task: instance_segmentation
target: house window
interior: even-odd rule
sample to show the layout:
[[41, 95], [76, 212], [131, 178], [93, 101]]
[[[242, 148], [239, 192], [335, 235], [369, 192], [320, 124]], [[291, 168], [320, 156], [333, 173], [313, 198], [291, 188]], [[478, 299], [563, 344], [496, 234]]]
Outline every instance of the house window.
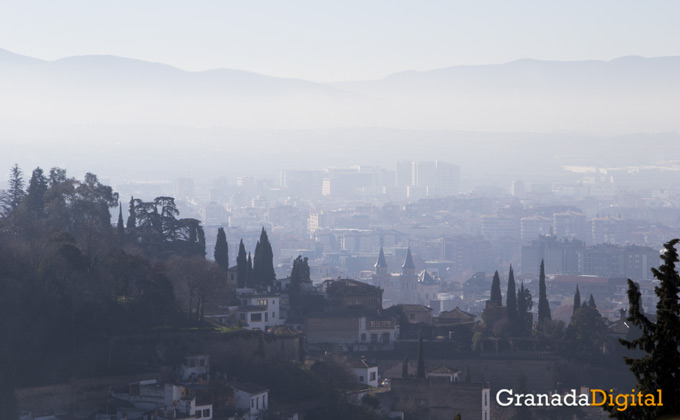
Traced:
[[272, 319], [276, 319], [276, 315], [275, 312], [272, 312]]
[[414, 320], [415, 318], [415, 314], [411, 313], [410, 315], [409, 313], [409, 318], [410, 320]]
[[257, 301], [257, 305], [260, 306], [268, 306], [268, 302], [267, 299], [261, 299]]
[[262, 320], [262, 314], [260, 313], [252, 313], [250, 319], [251, 322], [261, 322]]
[[366, 341], [366, 333], [361, 333], [361, 341]]
[[376, 379], [376, 372], [370, 372], [370, 381], [375, 381]]
[[378, 337], [377, 333], [372, 333], [371, 336], [371, 342], [376, 342], [378, 341]]
[[265, 322], [268, 322], [268, 314], [269, 316], [268, 312], [265, 312]]
[[210, 417], [211, 410], [209, 409], [204, 409], [203, 412], [203, 417]]
[[195, 414], [195, 418], [202, 418], [202, 414], [201, 410], [197, 410]]
[[200, 359], [199, 364], [201, 366], [205, 366], [205, 361], [204, 359]]
[[255, 402], [252, 398], [251, 400], [251, 408], [254, 408], [255, 404]]
[[364, 382], [364, 378], [363, 376], [359, 376], [359, 382], [363, 383]]

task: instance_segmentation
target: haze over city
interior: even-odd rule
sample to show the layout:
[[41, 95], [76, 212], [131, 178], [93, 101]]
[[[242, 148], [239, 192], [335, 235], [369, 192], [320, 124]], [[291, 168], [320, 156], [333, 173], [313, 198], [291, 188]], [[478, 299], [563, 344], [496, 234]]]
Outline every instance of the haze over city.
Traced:
[[[504, 405], [495, 397], [500, 390], [558, 395], [604, 389], [614, 394], [636, 389], [669, 402], [616, 410], [620, 419], [680, 413], [677, 356], [677, 240], [680, 229], [680, 7], [679, 1], [447, 1], [243, 2], [210, 0], [197, 3], [158, 0], [97, 4], [86, 0], [5, 2], [0, 13], [0, 418], [23, 420], [201, 418], [207, 420], [388, 419], [505, 420], [551, 418], [603, 419], [609, 414], [591, 400], [578, 407]], [[629, 369], [623, 357], [639, 357], [651, 353], [655, 364]], [[656, 382], [640, 384], [640, 372], [655, 371]], [[638, 337], [642, 346], [623, 344]]]

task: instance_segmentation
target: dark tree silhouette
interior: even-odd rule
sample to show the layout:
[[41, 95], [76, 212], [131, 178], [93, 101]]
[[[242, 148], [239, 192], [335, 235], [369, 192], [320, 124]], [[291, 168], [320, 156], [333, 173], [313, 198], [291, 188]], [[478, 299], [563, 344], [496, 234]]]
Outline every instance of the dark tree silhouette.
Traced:
[[520, 322], [518, 322], [518, 312], [517, 303], [516, 286], [514, 278], [514, 274], [512, 266], [510, 266], [508, 278], [507, 290], [506, 297], [506, 302], [508, 319], [513, 329], [517, 333], [520, 329]]
[[16, 163], [10, 171], [9, 188], [3, 195], [2, 200], [2, 207], [5, 215], [9, 215], [15, 212], [18, 208], [26, 194], [24, 190], [24, 186], [23, 173]]
[[539, 280], [539, 289], [538, 312], [538, 324], [551, 320], [551, 314], [547, 294], [545, 278], [545, 272], [544, 261], [542, 260], [541, 262]]
[[493, 305], [498, 307], [502, 306], [502, 298], [500, 284], [500, 280], [499, 276], [498, 271], [496, 271], [493, 278], [490, 293], [490, 298], [489, 302]]
[[310, 269], [308, 263], [308, 258], [303, 258], [299, 255], [294, 261], [290, 276], [289, 297], [289, 302], [291, 313], [298, 315], [300, 314], [301, 304], [301, 289], [303, 284], [311, 282], [310, 273]]
[[581, 302], [580, 293], [578, 285], [577, 286], [574, 296], [573, 303], [573, 310], [572, 314], [575, 314], [581, 306]]
[[276, 277], [273, 262], [273, 254], [272, 247], [265, 229], [262, 228], [260, 239], [256, 248], [253, 264], [253, 269], [256, 285], [263, 288], [273, 287]]
[[27, 189], [25, 198], [24, 200], [25, 208], [31, 217], [36, 218], [43, 218], [45, 213], [45, 197], [48, 187], [48, 179], [44, 174], [42, 169], [38, 167], [33, 172]]
[[524, 288], [524, 285], [522, 281], [520, 288], [517, 293], [517, 297], [518, 317], [521, 323], [521, 332], [523, 336], [531, 332], [532, 328], [532, 315], [530, 312], [532, 308], [533, 304], [532, 296], [529, 289]]
[[134, 229], [136, 226], [136, 222], [134, 206], [135, 206], [135, 201], [134, 197], [131, 196], [129, 203], [128, 216], [126, 227], [130, 230]]
[[423, 342], [422, 329], [419, 333], [418, 349], [417, 360], [417, 369], [416, 378], [425, 378], [425, 368], [424, 353]]
[[218, 230], [214, 252], [214, 260], [223, 270], [228, 271], [229, 267], [228, 246], [225, 230], [221, 227]]
[[123, 238], [124, 236], [125, 230], [123, 218], [122, 213], [122, 203], [119, 203], [119, 212], [117, 224], [117, 231], [119, 238]]
[[630, 341], [620, 340], [626, 348], [642, 350], [646, 354], [639, 358], [625, 357], [625, 361], [629, 366], [637, 381], [635, 389], [645, 394], [656, 394], [660, 389], [663, 396], [671, 396], [663, 399], [663, 406], [649, 407], [631, 407], [621, 412], [611, 409], [610, 415], [619, 419], [641, 419], [674, 418], [680, 414], [680, 399], [673, 397], [680, 394], [680, 353], [677, 346], [680, 341], [680, 299], [677, 295], [680, 291], [680, 277], [676, 268], [678, 253], [675, 247], [680, 239], [673, 239], [664, 245], [664, 250], [661, 256], [663, 263], [658, 269], [652, 268], [653, 276], [661, 282], [654, 288], [658, 299], [656, 307], [656, 322], [652, 322], [644, 313], [641, 301], [641, 293], [637, 284], [628, 278], [629, 315], [627, 320], [641, 329], [641, 337]]
[[246, 287], [251, 287], [249, 288], [255, 287], [255, 278], [253, 265], [253, 261], [251, 257], [251, 253], [249, 252], [248, 254], [246, 268]]
[[244, 245], [242, 238], [239, 245], [239, 250], [237, 256], [236, 262], [237, 266], [237, 287], [242, 288], [246, 287], [248, 274], [248, 262]]

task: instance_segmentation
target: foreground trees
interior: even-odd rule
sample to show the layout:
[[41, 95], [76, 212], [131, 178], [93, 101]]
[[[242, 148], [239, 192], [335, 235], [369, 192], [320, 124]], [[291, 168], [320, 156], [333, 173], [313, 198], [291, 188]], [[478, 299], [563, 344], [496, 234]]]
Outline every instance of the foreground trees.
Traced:
[[677, 295], [680, 291], [680, 277], [677, 270], [678, 253], [675, 247], [680, 239], [675, 239], [665, 244], [661, 257], [663, 264], [657, 269], [652, 269], [653, 274], [660, 283], [655, 289], [658, 300], [656, 307], [656, 322], [652, 322], [643, 312], [639, 287], [632, 281], [628, 279], [628, 297], [630, 305], [628, 320], [641, 329], [641, 337], [630, 341], [620, 340], [628, 349], [641, 350], [646, 354], [638, 358], [627, 357], [624, 359], [637, 379], [636, 389], [644, 394], [662, 392], [663, 397], [663, 406], [651, 407], [630, 407], [625, 412], [611, 411], [612, 416], [619, 419], [641, 419], [674, 418], [680, 414], [680, 399], [675, 397], [680, 394], [680, 354], [678, 347], [680, 340], [680, 299]]
[[[117, 194], [109, 187], [100, 183], [96, 175], [89, 173], [81, 180], [69, 178], [64, 169], [52, 168], [47, 176], [40, 167], [34, 170], [28, 183], [24, 182], [21, 170], [15, 165], [10, 174], [10, 189], [1, 193], [2, 207], [0, 211], [0, 379], [0, 413], [6, 414], [14, 411], [13, 388], [63, 382], [75, 377], [111, 373], [115, 367], [103, 355], [115, 336], [143, 334], [158, 328], [182, 328], [189, 322], [180, 309], [184, 309], [191, 319], [199, 319], [204, 311], [218, 296], [211, 287], [227, 274], [205, 258], [205, 239], [200, 224], [195, 219], [179, 219], [172, 197], [160, 197], [149, 204], [132, 199], [132, 212], [124, 230]], [[110, 208], [119, 207], [118, 226], [112, 227]], [[190, 282], [183, 283], [175, 277], [192, 271]], [[186, 298], [182, 293], [184, 286], [191, 289]]]

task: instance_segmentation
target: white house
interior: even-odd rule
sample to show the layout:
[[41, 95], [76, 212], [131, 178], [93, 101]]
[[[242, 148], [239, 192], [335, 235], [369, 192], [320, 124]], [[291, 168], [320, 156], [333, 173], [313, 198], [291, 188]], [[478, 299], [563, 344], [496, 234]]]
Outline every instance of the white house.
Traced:
[[373, 363], [367, 362], [364, 356], [360, 359], [356, 359], [350, 360], [348, 362], [351, 368], [359, 383], [375, 387], [379, 386], [378, 385], [378, 365]]
[[249, 413], [252, 420], [264, 418], [265, 413], [269, 406], [268, 395], [268, 389], [261, 386], [249, 383], [243, 383], [232, 386], [234, 391], [235, 408]]
[[[285, 323], [285, 319], [281, 318], [280, 305], [281, 297], [277, 294], [255, 294], [248, 293], [239, 295], [241, 302], [241, 306], [238, 310], [240, 315], [247, 307], [248, 313], [246, 317], [247, 329], [259, 329], [264, 330], [269, 327], [277, 325], [281, 325]], [[256, 315], [259, 313], [263, 314], [260, 316]], [[259, 310], [254, 309], [259, 307]], [[238, 318], [242, 321], [244, 319]], [[255, 315], [254, 318], [251, 314]]]

